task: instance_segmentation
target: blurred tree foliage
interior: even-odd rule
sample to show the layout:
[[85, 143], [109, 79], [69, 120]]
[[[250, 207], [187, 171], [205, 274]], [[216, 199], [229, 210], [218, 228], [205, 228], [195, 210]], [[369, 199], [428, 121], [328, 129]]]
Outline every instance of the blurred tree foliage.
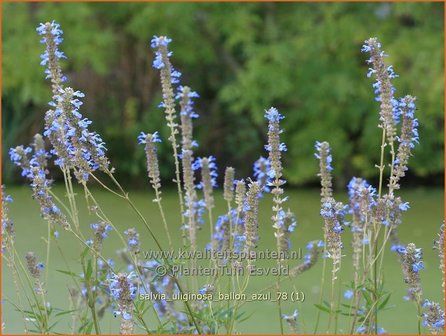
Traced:
[[94, 128], [100, 131], [107, 143], [113, 164], [128, 182], [136, 181], [146, 173], [142, 148], [137, 148], [136, 137], [140, 131], [159, 131], [165, 140], [160, 152], [164, 178], [173, 171], [163, 114], [157, 107], [161, 97], [158, 73], [151, 68], [153, 54], [148, 45], [152, 35], [167, 35], [173, 38], [173, 65], [183, 73], [182, 82], [200, 93], [201, 97], [196, 106], [201, 116], [196, 125], [196, 132], [200, 145], [197, 155], [215, 155], [223, 172], [223, 165], [233, 165], [241, 175], [251, 174], [251, 161], [264, 154], [263, 145], [266, 141], [266, 125], [263, 115], [266, 108], [276, 106], [286, 117], [283, 124], [285, 141], [289, 149], [285, 157], [287, 179], [293, 184], [311, 183], [316, 180], [317, 164], [313, 155], [314, 141], [328, 140], [333, 148], [335, 172], [340, 184], [345, 184], [352, 175], [375, 176], [379, 153], [378, 104], [374, 99], [372, 80], [366, 77], [367, 68], [366, 57], [360, 51], [363, 40], [377, 35], [389, 56], [388, 61], [401, 77], [394, 81], [398, 95], [412, 94], [417, 96], [418, 116], [420, 123], [420, 144], [411, 163], [411, 176], [424, 181], [441, 181], [443, 169], [443, 56], [443, 4], [435, 3], [3, 3], [3, 172], [6, 179], [14, 177], [7, 155], [7, 148], [18, 143], [27, 142], [32, 134], [42, 130], [42, 120], [50, 94], [39, 60], [43, 49], [35, 30], [38, 23], [54, 19], [61, 24], [65, 39], [61, 47], [69, 59], [62, 64], [71, 85], [87, 94], [83, 110], [94, 122]]

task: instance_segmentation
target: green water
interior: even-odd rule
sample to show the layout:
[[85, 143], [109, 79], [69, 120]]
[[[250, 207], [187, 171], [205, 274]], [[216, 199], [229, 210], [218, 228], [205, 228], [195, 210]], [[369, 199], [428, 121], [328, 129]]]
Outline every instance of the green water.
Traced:
[[[413, 242], [423, 249], [426, 269], [421, 274], [425, 298], [443, 302], [438, 257], [432, 249], [432, 242], [436, 237], [444, 211], [443, 191], [439, 189], [413, 189], [401, 191], [403, 199], [410, 202], [412, 208], [404, 215], [399, 234], [403, 243]], [[34, 251], [44, 262], [46, 247], [44, 240], [46, 236], [46, 225], [39, 215], [38, 208], [27, 187], [7, 189], [14, 199], [14, 203], [10, 205], [11, 218], [14, 222], [16, 234], [16, 247], [21, 257], [28, 251]], [[387, 250], [384, 265], [385, 280], [387, 288], [392, 294], [389, 304], [392, 308], [381, 314], [379, 324], [391, 333], [416, 333], [416, 311], [413, 303], [402, 300], [406, 290], [399, 263], [395, 255]], [[51, 253], [48, 282], [48, 300], [53, 307], [68, 309], [68, 296], [67, 289], [70, 285], [68, 277], [54, 270], [59, 269], [66, 269], [65, 260], [73, 272], [80, 273], [79, 258], [81, 247], [69, 234], [61, 230], [59, 244], [63, 250], [65, 262], [55, 248]], [[298, 219], [298, 226], [292, 238], [293, 249], [305, 248], [306, 242], [317, 239], [322, 239], [322, 221], [319, 215], [319, 196], [317, 190], [289, 191], [290, 200], [287, 204], [296, 214]], [[313, 304], [318, 302], [322, 265], [320, 261], [313, 269], [290, 281], [285, 279], [282, 287], [283, 291], [290, 291], [294, 288], [305, 293], [304, 303], [283, 302], [283, 313], [290, 315], [295, 308], [299, 308], [299, 319], [304, 325], [302, 332], [312, 333], [317, 311]], [[129, 227], [136, 227], [141, 235], [142, 251], [155, 249], [155, 245], [140, 221], [124, 201], [106, 192], [95, 190], [94, 194], [108, 216], [122, 232]], [[271, 333], [279, 333], [277, 304], [267, 301], [246, 303], [242, 310], [251, 316], [237, 327], [237, 332], [254, 334]], [[2, 283], [3, 303], [3, 321], [6, 325], [5, 333], [22, 333], [24, 329], [21, 314], [15, 311], [9, 300], [17, 302], [9, 268], [3, 262], [3, 279]], [[131, 196], [137, 206], [148, 220], [163, 244], [167, 246], [166, 236], [156, 204], [151, 201], [152, 193], [132, 192]], [[271, 214], [271, 202], [268, 198], [261, 201], [259, 250], [275, 249], [275, 240], [270, 220]], [[181, 246], [181, 237], [178, 223], [179, 213], [177, 206], [177, 194], [166, 191], [163, 195], [163, 205], [169, 221], [176, 246]], [[349, 245], [352, 233], [346, 232], [343, 237], [345, 248], [342, 262], [341, 283], [350, 282], [352, 271]], [[103, 255], [107, 258], [117, 258], [115, 250], [123, 247], [116, 234], [110, 233], [109, 238], [105, 243]], [[253, 293], [275, 282], [275, 277], [256, 276], [251, 278], [248, 292]], [[111, 311], [107, 311], [101, 323], [102, 333], [118, 333], [117, 319], [113, 318]], [[89, 233], [89, 224], [95, 222], [95, 218], [88, 215], [83, 202], [82, 193], [79, 189], [80, 216], [85, 235]], [[200, 246], [204, 248], [210, 234], [207, 221], [199, 233]], [[218, 195], [214, 212], [214, 218], [225, 211], [226, 205]], [[55, 331], [60, 332], [70, 332], [68, 318], [59, 323]], [[342, 317], [339, 322], [340, 332], [348, 333], [349, 319]], [[319, 332], [325, 332], [327, 323], [323, 315]], [[157, 322], [150, 316], [147, 320], [149, 325], [155, 327]], [[271, 264], [270, 261], [259, 261], [259, 266]], [[63, 197], [62, 189], [56, 189], [57, 193]], [[204, 284], [205, 279], [199, 278], [200, 285]]]

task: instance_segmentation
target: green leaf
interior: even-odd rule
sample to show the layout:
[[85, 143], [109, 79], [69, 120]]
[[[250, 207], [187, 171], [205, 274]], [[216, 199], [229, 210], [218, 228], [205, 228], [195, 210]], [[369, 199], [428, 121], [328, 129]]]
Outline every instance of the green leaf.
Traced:
[[63, 270], [55, 270], [58, 272], [74, 277], [79, 278], [81, 277], [77, 274], [76, 273]]
[[91, 334], [91, 332], [93, 328], [93, 322], [90, 322], [86, 328], [85, 330], [85, 334]]
[[81, 259], [84, 259], [90, 250], [90, 249], [88, 246], [86, 247], [85, 248], [81, 254]]
[[93, 270], [92, 265], [91, 259], [90, 258], [87, 262], [87, 269], [85, 275], [85, 280], [88, 281], [90, 280]]
[[318, 304], [314, 304], [314, 306], [322, 311], [329, 313], [330, 313], [330, 309], [322, 305]]
[[366, 291], [368, 290], [365, 290], [361, 291], [361, 292], [366, 301], [369, 306], [372, 305], [372, 300], [368, 292]]
[[53, 323], [48, 329], [50, 331], [56, 326], [59, 321], [57, 321]]
[[384, 308], [387, 304], [390, 298], [391, 294], [390, 292], [389, 295], [388, 293], [382, 303], [378, 306], [378, 310], [380, 310]]
[[77, 310], [67, 310], [69, 311], [65, 311], [55, 314], [56, 317], [64, 315], [69, 314], [76, 311]]

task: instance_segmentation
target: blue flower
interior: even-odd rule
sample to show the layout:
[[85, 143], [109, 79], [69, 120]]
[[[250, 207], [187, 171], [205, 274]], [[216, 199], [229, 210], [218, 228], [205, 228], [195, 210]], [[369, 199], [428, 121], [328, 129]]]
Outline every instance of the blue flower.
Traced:
[[95, 223], [90, 225], [91, 229], [93, 229], [96, 235], [102, 236], [100, 237], [103, 239], [104, 239], [108, 238], [107, 233], [111, 231], [112, 229], [111, 225], [103, 222], [98, 222], [100, 223]]
[[114, 274], [109, 277], [109, 291], [110, 295], [114, 300], [118, 302], [119, 307], [119, 311], [114, 312], [115, 316], [122, 314], [123, 318], [127, 319], [131, 318], [131, 313], [127, 310], [131, 309], [131, 302], [136, 298], [137, 292], [137, 288], [134, 283], [137, 276], [133, 271], [128, 274], [121, 273], [117, 274]]
[[[68, 88], [59, 88], [58, 94], [54, 96], [54, 100], [57, 106], [53, 115], [47, 115], [50, 121], [45, 130], [44, 135], [49, 136], [54, 146], [52, 153], [57, 155], [56, 164], [72, 166], [76, 168], [75, 175], [78, 180], [86, 182], [90, 173], [99, 169], [103, 171], [108, 169], [109, 162], [105, 155], [107, 150], [105, 144], [97, 133], [88, 131], [88, 126], [93, 122], [83, 117], [79, 110], [82, 102], [78, 99], [84, 97], [84, 93]], [[57, 142], [56, 146], [53, 142]]]
[[124, 232], [125, 235], [127, 235], [127, 240], [128, 250], [133, 253], [138, 253], [140, 249], [140, 245], [139, 234], [136, 230], [135, 228], [130, 228], [125, 231]]
[[400, 244], [395, 244], [397, 245], [392, 245], [390, 249], [392, 250], [390, 251], [396, 252], [400, 254], [406, 253], [405, 252], [406, 249], [405, 246]]
[[[323, 163], [324, 164], [324, 168], [328, 171], [333, 171], [333, 167], [331, 166], [332, 162], [333, 161], [332, 156], [330, 153], [330, 148], [328, 147], [327, 153], [323, 153], [323, 157], [325, 157], [325, 159]], [[315, 153], [315, 156], [319, 161], [321, 158], [322, 143], [318, 141], [316, 141], [315, 146], [317, 153]]]
[[171, 67], [170, 63], [165, 65], [165, 61], [171, 57], [173, 53], [168, 50], [168, 45], [172, 40], [169, 38], [163, 36], [159, 37], [158, 36], [154, 36], [151, 41], [151, 47], [156, 50], [155, 54], [155, 58], [153, 62], [153, 66], [155, 69], [162, 70], [166, 68], [170, 70], [170, 78], [171, 84], [175, 84], [179, 83], [179, 78], [182, 74]]
[[59, 59], [66, 58], [65, 54], [58, 49], [58, 47], [63, 40], [61, 36], [64, 32], [60, 29], [60, 25], [53, 20], [51, 23], [47, 23], [45, 24], [41, 23], [36, 29], [37, 33], [42, 36], [41, 43], [46, 45], [46, 50], [41, 56], [41, 65], [48, 66], [45, 70], [46, 79], [51, 79], [56, 82], [58, 81], [62, 82], [66, 80], [66, 77], [61, 74], [60, 69], [58, 62]]
[[[287, 148], [285, 143], [281, 143], [280, 142], [278, 150], [282, 152], [287, 151]], [[265, 150], [267, 150], [269, 152], [273, 151], [272, 150], [272, 146], [269, 144], [265, 145], [264, 146]]]
[[412, 269], [414, 272], [418, 272], [425, 269], [424, 265], [422, 260], [416, 262], [412, 265]]
[[265, 117], [271, 122], [280, 122], [280, 120], [284, 119], [284, 116], [280, 114], [278, 110], [277, 109], [273, 107], [266, 111]]
[[[204, 222], [203, 217], [205, 210], [206, 206], [206, 202], [202, 199], [193, 202], [192, 207], [192, 212], [189, 211], [189, 202], [190, 202], [189, 198], [185, 195], [185, 207], [187, 210], [182, 214], [187, 218], [195, 217], [195, 219], [196, 223], [202, 225]], [[187, 224], [184, 224], [183, 228], [187, 228]]]
[[423, 325], [427, 327], [434, 333], [441, 333], [444, 329], [444, 312], [438, 303], [429, 301], [430, 300], [426, 299], [423, 304], [424, 313], [422, 314], [423, 320]]
[[151, 47], [155, 49], [156, 48], [160, 48], [158, 47], [163, 46], [167, 47], [170, 42], [172, 42], [172, 39], [168, 38], [163, 36], [159, 37], [155, 35], [154, 35], [151, 41]]
[[202, 168], [201, 158], [199, 157], [197, 157], [194, 161], [191, 166], [192, 170], [196, 171], [197, 170], [198, 170]]
[[272, 171], [271, 170], [271, 165], [269, 159], [265, 158], [261, 156], [259, 159], [254, 162], [253, 169], [253, 176], [255, 179], [259, 184], [262, 193], [263, 192], [270, 192], [270, 188], [269, 186], [272, 181], [272, 178], [267, 174]]
[[[159, 37], [155, 35], [152, 39], [151, 42], [151, 47], [154, 49], [160, 49], [158, 48], [163, 47], [167, 48], [169, 43], [173, 40], [163, 36]], [[153, 67], [157, 69], [161, 69], [165, 67], [165, 65], [163, 62], [161, 53], [157, 50], [155, 59], [153, 63]], [[168, 56], [171, 56], [172, 52], [168, 53]]]
[[407, 211], [410, 207], [408, 202], [404, 202], [406, 203], [402, 203], [399, 205], [399, 209], [404, 212], [405, 211]]
[[414, 102], [416, 98], [409, 96], [400, 99], [398, 103], [398, 107], [404, 119], [406, 119], [406, 127], [403, 125], [401, 137], [397, 137], [397, 140], [401, 143], [405, 144], [409, 146], [409, 148], [414, 148], [415, 144], [419, 143], [418, 125], [418, 120], [414, 116], [416, 106]]
[[352, 290], [346, 290], [344, 293], [344, 298], [349, 300], [353, 297], [354, 293]]
[[396, 125], [399, 121], [401, 114], [398, 101], [394, 97], [395, 89], [390, 80], [398, 77], [395, 72], [392, 66], [387, 66], [384, 61], [384, 57], [388, 56], [381, 50], [381, 45], [376, 38], [369, 38], [365, 43], [361, 50], [362, 52], [369, 53], [370, 57], [367, 61], [372, 66], [367, 74], [368, 77], [375, 76], [377, 80], [373, 84], [374, 91], [376, 96], [375, 100], [380, 102], [384, 100], [381, 105], [380, 118], [380, 126], [386, 130], [386, 135], [389, 142], [393, 142], [396, 132]]
[[183, 99], [183, 95], [187, 92], [187, 98], [188, 98], [187, 102], [187, 106], [184, 107], [184, 110], [182, 110], [181, 115], [186, 115], [190, 117], [191, 119], [195, 119], [199, 117], [199, 116], [193, 109], [194, 102], [193, 98], [198, 98], [200, 97], [198, 93], [187, 88], [187, 91], [186, 91], [184, 86], [180, 85], [177, 90], [177, 95], [176, 93], [175, 99], [179, 100]]
[[11, 161], [17, 166], [22, 168], [22, 173], [20, 174], [24, 177], [32, 178], [31, 167], [29, 156], [29, 155], [32, 151], [31, 147], [18, 146], [15, 148], [10, 148], [9, 153]]
[[[143, 132], [142, 131], [138, 137], [138, 143], [141, 144], [146, 144], [147, 142], [147, 136], [150, 134], [146, 134]], [[160, 138], [159, 137], [158, 131], [157, 131], [152, 134], [151, 135], [151, 142], [154, 143], [158, 142], [160, 143], [162, 142]]]
[[[211, 184], [213, 188], [217, 188], [217, 179], [218, 175], [217, 171], [216, 158], [212, 155], [208, 157], [207, 156], [209, 171], [210, 169]], [[191, 166], [193, 171], [204, 168], [203, 167], [203, 163], [202, 162], [203, 158], [197, 157]], [[202, 180], [200, 183], [195, 186], [199, 189], [203, 189], [204, 185]]]

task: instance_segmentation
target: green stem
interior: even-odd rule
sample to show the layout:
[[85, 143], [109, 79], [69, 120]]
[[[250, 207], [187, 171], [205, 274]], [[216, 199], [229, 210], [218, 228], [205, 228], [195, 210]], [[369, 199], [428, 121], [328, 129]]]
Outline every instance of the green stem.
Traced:
[[[235, 304], [235, 306], [232, 313], [230, 325], [228, 333], [228, 335], [232, 335], [238, 310], [242, 304], [241, 300], [237, 300]], [[238, 285], [239, 294], [242, 294], [246, 289], [249, 283], [250, 275], [249, 271], [250, 269], [250, 260], [248, 260], [248, 267], [247, 265], [248, 274], [244, 281], [243, 285], [240, 287], [239, 279], [238, 277], [238, 273], [236, 273], [236, 278]]]
[[49, 266], [50, 254], [50, 250], [51, 232], [51, 225], [49, 220], [47, 223], [48, 224], [47, 227], [48, 232], [47, 233], [47, 241], [46, 258], [46, 262], [45, 269], [46, 267], [45, 274], [45, 282], [47, 285], [48, 281]]
[[[378, 200], [380, 199], [382, 194], [383, 184], [384, 162], [384, 157], [386, 142], [386, 133], [385, 128], [383, 128], [382, 137], [380, 158], [379, 173]], [[375, 219], [373, 228], [374, 228], [373, 236], [374, 240], [373, 242], [374, 246], [373, 253], [374, 257], [372, 258], [375, 260], [378, 252], [379, 232], [378, 224]], [[377, 303], [378, 297], [377, 299], [378, 279], [377, 274], [378, 270], [376, 261], [374, 262], [373, 269], [373, 286], [374, 290], [373, 297], [374, 302]], [[376, 303], [374, 306], [374, 320], [375, 332], [378, 328], [378, 308]]]
[[[278, 300], [277, 298], [278, 306], [279, 319], [280, 331], [281, 335], [285, 334], [284, 333], [283, 321], [282, 316], [281, 296], [280, 289], [280, 273], [277, 278], [276, 287], [278, 295]], [[279, 263], [280, 265], [280, 262]], [[279, 268], [280, 270], [280, 267]]]
[[340, 273], [341, 265], [341, 259], [339, 265], [338, 277], [337, 282], [338, 280], [338, 296], [336, 302], [337, 302], [335, 316], [335, 334], [337, 334], [338, 326], [339, 312], [338, 314], [340, 304], [342, 287], [341, 286], [341, 271]]
[[[95, 299], [91, 284], [91, 279], [88, 279], [88, 281], [89, 282], [85, 281], [85, 285], [87, 292], [87, 304], [91, 312], [92, 317], [95, 330], [96, 335], [100, 334], [100, 330], [97, 321], [96, 311], [95, 306]], [[85, 265], [84, 258], [81, 258], [81, 263], [84, 274], [87, 274], [86, 271]], [[96, 263], [96, 258], [94, 258], [95, 260], [95, 265]], [[96, 272], [96, 265], [95, 267], [95, 274]]]
[[[325, 283], [326, 263], [326, 259], [328, 258], [323, 258], [323, 266], [321, 279], [320, 286], [319, 305], [323, 304], [322, 303], [323, 297], [323, 291]], [[315, 333], [316, 335], [320, 320], [321, 310], [318, 309], [317, 313], [315, 329], [314, 330], [314, 335]], [[325, 254], [325, 248], [326, 244], [324, 240], [324, 256]]]
[[417, 314], [418, 312], [417, 321], [418, 321], [417, 326], [418, 335], [421, 335], [421, 318], [420, 320], [421, 312], [421, 306], [419, 302], [417, 304]]
[[[49, 323], [47, 309], [45, 302], [46, 301], [44, 295], [43, 298], [44, 303], [42, 307], [39, 303], [39, 301], [40, 301], [36, 294], [33, 283], [27, 271], [27, 270], [21, 260], [19, 255], [17, 251], [14, 246], [14, 252], [16, 255], [16, 259], [18, 262], [24, 274], [27, 281], [28, 285], [31, 290], [32, 295], [36, 306], [39, 311], [40, 315], [44, 317], [45, 318], [40, 324], [42, 333], [47, 334], [48, 332], [47, 328], [48, 328]], [[42, 291], [42, 296], [43, 294], [43, 289], [40, 284], [40, 280], [38, 284], [40, 290]], [[38, 315], [34, 312], [33, 308], [33, 312], [36, 317]]]
[[169, 246], [169, 247], [173, 252], [173, 246], [171, 237], [170, 232], [168, 226], [163, 208], [161, 202], [160, 192], [158, 188], [155, 188], [156, 200], [155, 200], [158, 205], [159, 209], [162, 219], [166, 232], [168, 240]]

